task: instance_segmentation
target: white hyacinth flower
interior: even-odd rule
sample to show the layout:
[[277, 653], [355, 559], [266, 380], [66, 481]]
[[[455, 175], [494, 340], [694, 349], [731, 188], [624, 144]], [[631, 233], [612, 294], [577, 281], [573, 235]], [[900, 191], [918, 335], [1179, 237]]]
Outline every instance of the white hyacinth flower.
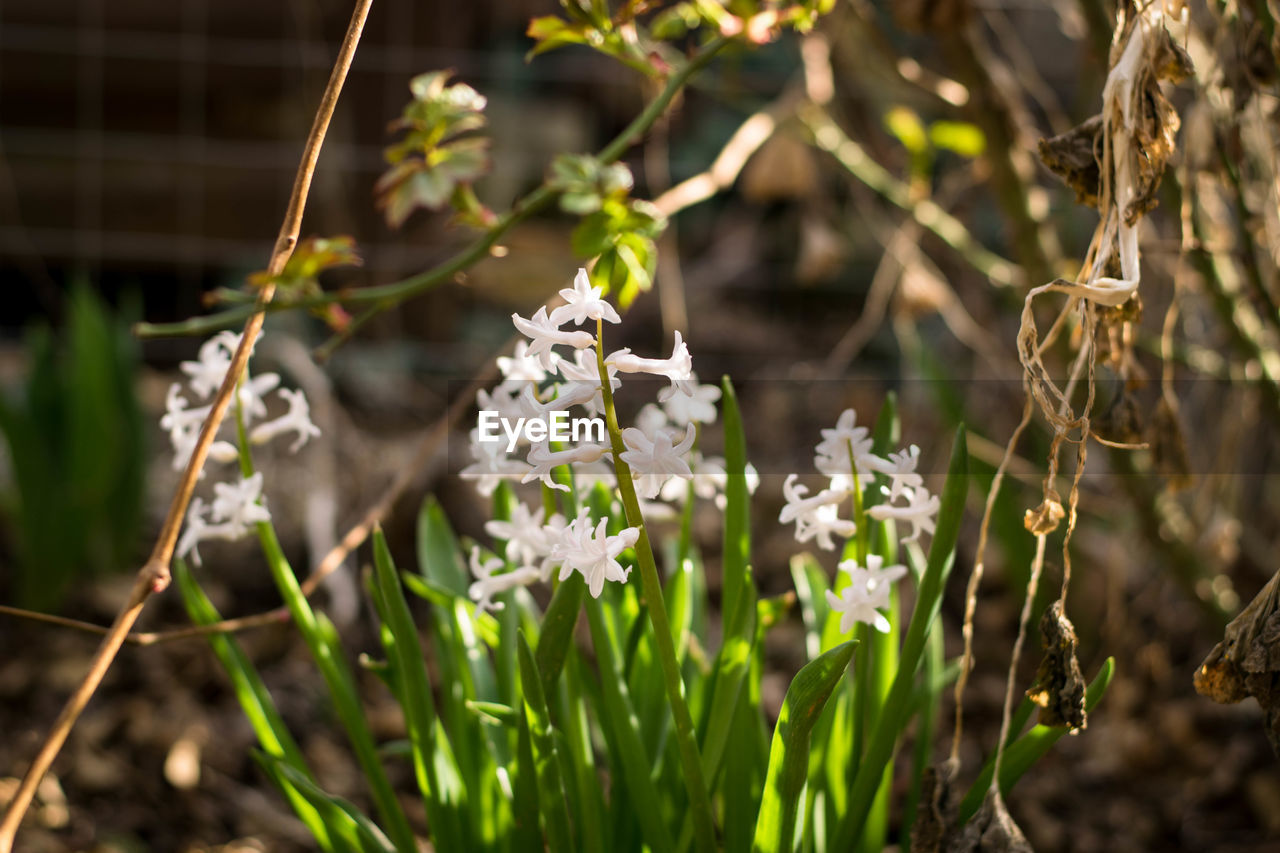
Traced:
[[561, 563], [560, 580], [566, 580], [575, 571], [581, 572], [593, 597], [599, 598], [606, 580], [626, 582], [630, 569], [624, 569], [616, 559], [619, 555], [638, 541], [639, 529], [631, 526], [615, 536], [607, 536], [608, 519], [601, 519], [593, 531], [586, 508], [564, 530], [559, 542], [552, 547], [551, 557]]
[[239, 385], [237, 389], [239, 400], [246, 424], [257, 418], [266, 417], [267, 411], [264, 399], [266, 395], [280, 384], [280, 376], [275, 373], [266, 373], [249, 377], [246, 370], [246, 377]]
[[821, 549], [830, 551], [836, 548], [832, 535], [847, 539], [855, 535], [857, 531], [857, 525], [853, 520], [841, 518], [837, 506], [833, 504], [826, 504], [817, 507], [803, 518], [802, 523], [798, 520], [795, 536], [798, 542], [803, 543], [813, 538]]
[[524, 503], [517, 503], [513, 506], [510, 520], [491, 520], [485, 523], [485, 531], [496, 539], [505, 541], [505, 554], [508, 560], [519, 566], [530, 566], [539, 558], [548, 554], [550, 548], [544, 528], [545, 509], [541, 507], [532, 513]]
[[545, 403], [538, 400], [531, 385], [526, 385], [518, 397], [520, 415], [528, 419], [541, 421], [550, 425], [550, 417], [553, 412], [567, 411], [570, 407], [587, 403], [598, 391], [589, 386], [575, 383], [560, 386], [556, 397]]
[[[183, 470], [189, 462], [198, 440], [201, 429], [211, 407], [188, 408], [188, 402], [181, 392], [181, 386], [176, 383], [170, 386], [166, 398], [166, 411], [160, 420], [161, 428], [168, 433], [174, 455], [173, 470]], [[234, 445], [222, 440], [215, 440], [210, 446], [209, 457], [220, 463], [234, 462], [238, 457], [238, 452]], [[202, 468], [200, 476], [205, 476]]]
[[[215, 393], [224, 381], [241, 338], [240, 334], [224, 330], [202, 344], [198, 352], [198, 360], [182, 362], [178, 367], [189, 376], [189, 386], [199, 399], [207, 399]], [[265, 416], [266, 410], [262, 398], [280, 384], [280, 377], [273, 372], [251, 378], [247, 376], [238, 389], [241, 404], [247, 420]]]
[[578, 349], [584, 349], [595, 345], [595, 337], [586, 331], [563, 331], [559, 328], [560, 324], [549, 318], [544, 305], [528, 320], [513, 313], [512, 320], [517, 330], [531, 339], [526, 355], [530, 357], [538, 357], [543, 368], [547, 371], [554, 371], [557, 357], [551, 348], [557, 345], [565, 345]]
[[658, 394], [659, 401], [665, 402], [677, 391], [687, 396], [693, 396], [695, 383], [693, 377], [691, 356], [680, 332], [675, 331], [672, 357], [665, 359], [644, 358], [633, 354], [626, 347], [610, 355], [606, 362], [612, 363], [621, 373], [644, 373], [665, 377], [670, 380], [671, 386]]
[[920, 451], [918, 446], [912, 445], [908, 448], [896, 453], [890, 453], [887, 461], [878, 470], [890, 478], [890, 485], [884, 491], [890, 503], [908, 492], [922, 486], [924, 478], [917, 472]]
[[[495, 411], [500, 418], [506, 418], [513, 422], [523, 416], [516, 389], [504, 383], [497, 386], [490, 392], [482, 389], [477, 392], [476, 398], [477, 408], [482, 411]], [[520, 382], [517, 386], [528, 387], [528, 382]]]
[[203, 499], [199, 497], [193, 497], [188, 508], [183, 532], [177, 544], [175, 553], [178, 558], [186, 558], [189, 553], [193, 565], [202, 566], [202, 559], [198, 550], [199, 543], [205, 539], [220, 538], [228, 538], [229, 525], [218, 526], [223, 529], [214, 530], [215, 526], [208, 523], [205, 518], [207, 507]]
[[505, 451], [503, 442], [497, 441], [480, 442], [478, 429], [473, 429], [470, 434], [470, 447], [473, 463], [463, 468], [459, 474], [462, 478], [476, 481], [477, 491], [483, 496], [490, 497], [499, 484], [504, 480], [522, 476], [529, 470], [529, 466], [521, 460], [510, 458]]
[[874, 470], [878, 470], [884, 466], [885, 462], [872, 454], [873, 441], [865, 427], [856, 426], [856, 412], [851, 408], [843, 411], [834, 429], [821, 429], [822, 441], [816, 446], [815, 467], [819, 472], [832, 479], [832, 488], [852, 487], [853, 471], [856, 466], [863, 488]]
[[184, 531], [176, 550], [177, 556], [184, 557], [190, 552], [194, 564], [200, 565], [198, 546], [201, 541], [212, 539], [234, 541], [249, 533], [254, 523], [271, 521], [268, 509], [259, 503], [263, 482], [263, 473], [259, 472], [248, 478], [242, 478], [236, 483], [218, 483], [214, 485], [216, 497], [209, 509], [209, 521], [205, 519], [206, 505], [202, 499], [194, 498], [189, 507]]
[[160, 421], [161, 428], [171, 433], [189, 431], [193, 429], [198, 430], [209, 413], [211, 406], [204, 406], [197, 408], [190, 408], [187, 400], [181, 393], [182, 389], [180, 383], [173, 383], [169, 387], [166, 397], [166, 410]]
[[[502, 356], [496, 359], [498, 368], [504, 378], [504, 382], [497, 387], [513, 393], [528, 382], [540, 382], [546, 378], [547, 372], [539, 358], [529, 354], [529, 344], [525, 341], [517, 341], [511, 357]], [[557, 353], [551, 353], [552, 369], [560, 357]]]
[[[559, 373], [566, 381], [564, 386], [585, 385], [593, 390], [592, 396], [582, 404], [592, 415], [597, 415], [604, 411], [598, 360], [595, 351], [591, 349], [582, 349], [575, 352], [573, 360], [561, 359], [558, 365]], [[621, 381], [616, 378], [617, 368], [610, 364], [606, 368], [612, 390], [617, 390], [621, 385]]]
[[835, 547], [829, 536], [833, 533], [847, 537], [856, 533], [856, 522], [839, 520], [835, 509], [849, 494], [848, 490], [826, 489], [807, 497], [808, 487], [797, 483], [798, 475], [793, 473], [787, 477], [783, 487], [784, 496], [787, 502], [780, 512], [779, 521], [784, 524], [795, 522], [796, 526], [795, 537], [801, 543], [817, 537], [819, 546], [829, 550]]
[[533, 446], [528, 456], [528, 466], [521, 482], [527, 483], [537, 479], [550, 488], [568, 492], [569, 486], [555, 483], [552, 477], [552, 470], [561, 465], [577, 463], [589, 463], [597, 461], [609, 452], [607, 447], [591, 444], [584, 444], [560, 451], [551, 451], [548, 442], [544, 441]]
[[683, 503], [687, 497], [689, 484], [692, 483], [695, 496], [704, 500], [717, 499], [721, 496], [728, 480], [724, 470], [724, 460], [717, 457], [704, 457], [699, 451], [691, 451], [688, 462], [693, 478], [673, 477], [664, 484], [659, 496], [660, 500], [677, 503]]
[[188, 375], [191, 389], [201, 399], [205, 399], [213, 395], [221, 385], [231, 364], [234, 353], [239, 344], [240, 334], [224, 330], [203, 343], [198, 352], [198, 361], [183, 361], [179, 366], [180, 370]]
[[550, 317], [551, 322], [557, 326], [571, 319], [575, 325], [580, 325], [589, 320], [601, 320], [612, 323], [621, 323], [621, 318], [611, 304], [603, 299], [603, 288], [591, 286], [587, 271], [581, 267], [576, 274], [573, 287], [560, 290], [559, 294], [565, 300], [565, 304], [554, 309]]
[[281, 388], [277, 394], [288, 402], [288, 411], [282, 416], [254, 427], [249, 437], [252, 444], [262, 444], [270, 441], [277, 436], [293, 431], [297, 436], [289, 448], [291, 453], [296, 453], [311, 437], [320, 435], [322, 431], [311, 421], [309, 405], [303, 391]]
[[476, 604], [477, 613], [488, 611], [502, 611], [506, 605], [502, 602], [494, 602], [493, 597], [511, 589], [526, 586], [540, 579], [540, 574], [537, 569], [523, 567], [501, 574], [494, 573], [505, 565], [501, 558], [495, 557], [482, 561], [480, 547], [474, 546], [470, 556], [470, 567], [475, 580], [468, 589], [468, 595]]
[[259, 503], [263, 485], [263, 473], [259, 471], [247, 478], [242, 478], [236, 483], [214, 483], [215, 498], [211, 506], [212, 517], [214, 521], [227, 521], [245, 528], [254, 523], [269, 521], [271, 517], [266, 507]]
[[889, 504], [880, 504], [867, 509], [869, 515], [879, 521], [891, 520], [907, 522], [912, 525], [912, 534], [901, 541], [905, 542], [917, 541], [922, 531], [933, 535], [935, 528], [935, 517], [940, 507], [940, 500], [936, 495], [932, 495], [923, 487], [902, 491], [908, 502], [906, 506], [897, 506]]
[[660, 407], [652, 403], [646, 403], [637, 413], [634, 420], [634, 428], [639, 429], [645, 436], [651, 440], [662, 431], [670, 434], [671, 424], [664, 410]]
[[657, 498], [664, 484], [672, 477], [691, 478], [692, 473], [684, 456], [692, 446], [696, 433], [694, 425], [690, 423], [686, 428], [685, 436], [678, 444], [674, 444], [671, 436], [664, 430], [657, 430], [652, 439], [638, 428], [629, 428], [622, 431], [622, 439], [629, 449], [620, 454], [622, 460], [630, 466], [640, 494], [647, 499]]
[[854, 559], [841, 562], [838, 568], [849, 576], [851, 582], [843, 588], [839, 596], [830, 590], [826, 590], [826, 598], [832, 610], [841, 614], [840, 631], [849, 634], [858, 622], [871, 625], [884, 634], [892, 627], [880, 610], [888, 607], [891, 585], [906, 574], [906, 568], [900, 564], [882, 569], [883, 559], [877, 555], [869, 555], [866, 568], [860, 567]]
[[555, 513], [542, 526], [542, 553], [543, 557], [539, 569], [542, 581], [546, 582], [551, 579], [552, 571], [558, 563], [551, 555], [555, 544], [559, 542], [568, 526], [568, 521], [560, 513]]
[[698, 384], [696, 374], [691, 374], [691, 394], [672, 394], [664, 402], [663, 406], [669, 419], [679, 427], [691, 422], [707, 424], [714, 423], [717, 417], [716, 402], [721, 398], [722, 390], [714, 384]]

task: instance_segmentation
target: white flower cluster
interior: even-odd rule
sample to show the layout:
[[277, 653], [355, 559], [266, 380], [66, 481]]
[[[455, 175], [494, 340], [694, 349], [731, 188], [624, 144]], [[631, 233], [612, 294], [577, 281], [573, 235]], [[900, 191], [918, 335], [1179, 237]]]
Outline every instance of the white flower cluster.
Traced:
[[[224, 381], [241, 338], [238, 334], [225, 330], [202, 344], [197, 360], [180, 363], [180, 369], [188, 378], [186, 384], [172, 383], [166, 397], [166, 411], [159, 423], [169, 436], [174, 453], [173, 468], [181, 471], [189, 463], [203, 425], [212, 405], [211, 399]], [[200, 565], [199, 542], [209, 539], [236, 540], [249, 533], [252, 523], [271, 519], [268, 510], [261, 504], [262, 476], [260, 472], [249, 478], [238, 477], [234, 483], [215, 483], [215, 499], [210, 505], [197, 496], [189, 506], [185, 527], [176, 550], [178, 558], [190, 554], [194, 563]], [[292, 433], [294, 438], [289, 451], [296, 452], [312, 437], [321, 433], [311, 420], [308, 402], [302, 392], [280, 387], [280, 376], [272, 372], [250, 377], [247, 370], [236, 392], [251, 444], [264, 444], [279, 436]], [[232, 442], [217, 438], [210, 447], [209, 459], [227, 465], [236, 461], [239, 453]], [[266, 396], [274, 390], [287, 406], [285, 413], [267, 421]], [[234, 432], [232, 417], [223, 421], [223, 426]], [[186, 394], [198, 402], [210, 401], [204, 405], [192, 406]]]
[[829, 487], [809, 497], [807, 487], [796, 483], [798, 474], [789, 474], [783, 488], [786, 503], [779, 516], [780, 523], [796, 523], [796, 539], [802, 543], [814, 538], [823, 549], [832, 550], [836, 547], [831, 534], [847, 539], [857, 534], [856, 522], [839, 516], [839, 506], [855, 491], [854, 470], [859, 484], [864, 489], [882, 475], [889, 482], [881, 488], [886, 501], [871, 507], [867, 512], [871, 517], [882, 521], [890, 519], [911, 524], [912, 532], [903, 542], [916, 541], [921, 532], [933, 533], [940, 501], [923, 486], [923, 478], [918, 474], [919, 448], [913, 445], [884, 459], [872, 453], [873, 442], [866, 427], [856, 426], [856, 412], [847, 408], [840, 416], [835, 429], [821, 429], [822, 441], [816, 446], [815, 468], [830, 479]]
[[889, 606], [889, 596], [892, 584], [906, 574], [906, 568], [900, 564], [883, 569], [883, 558], [877, 555], [868, 555], [866, 568], [859, 566], [855, 560], [842, 561], [837, 568], [848, 575], [849, 581], [838, 596], [830, 590], [826, 590], [826, 598], [832, 610], [841, 614], [840, 633], [850, 633], [858, 622], [870, 624], [882, 633], [888, 633], [891, 627], [886, 617], [878, 611]]
[[[506, 541], [506, 561], [500, 558], [482, 559], [480, 546], [473, 546], [470, 562], [475, 581], [469, 589], [469, 595], [477, 604], [477, 611], [504, 609], [503, 602], [493, 602], [494, 595], [541, 580], [549, 580], [553, 569], [559, 565], [559, 580], [566, 580], [576, 571], [582, 574], [592, 596], [599, 598], [606, 580], [625, 582], [631, 569], [622, 567], [617, 558], [638, 541], [639, 528], [629, 527], [612, 536], [607, 534], [608, 519], [601, 519], [593, 529], [586, 507], [568, 525], [562, 516], [555, 514], [544, 525], [542, 508], [531, 514], [523, 504], [516, 504], [510, 520], [487, 521], [485, 528], [490, 535]], [[500, 575], [496, 571], [509, 561], [515, 568]]]
[[[815, 448], [815, 468], [829, 479], [829, 486], [810, 496], [808, 487], [797, 483], [798, 474], [788, 475], [782, 489], [786, 503], [779, 514], [780, 523], [796, 525], [795, 538], [802, 543], [814, 540], [821, 549], [835, 550], [835, 536], [846, 540], [858, 534], [852, 511], [842, 518], [841, 507], [857, 488], [865, 489], [879, 480], [883, 501], [867, 509], [867, 516], [880, 521], [892, 520], [911, 526], [911, 532], [902, 542], [916, 541], [922, 532], [932, 534], [940, 504], [939, 497], [929, 494], [918, 471], [919, 448], [914, 445], [883, 458], [873, 454], [873, 441], [867, 428], [858, 426], [854, 409], [846, 409], [840, 416], [834, 429], [821, 429], [822, 439]], [[849, 559], [838, 566], [851, 580], [838, 597], [830, 591], [826, 594], [832, 609], [842, 614], [841, 631], [848, 632], [855, 622], [864, 622], [886, 632], [890, 626], [878, 610], [888, 605], [889, 586], [906, 572], [900, 565], [881, 569], [881, 558], [872, 554], [865, 569]]]
[[[592, 416], [603, 417], [605, 409], [595, 334], [574, 328], [590, 321], [620, 323], [620, 316], [580, 268], [571, 287], [560, 291], [564, 304], [549, 311], [544, 305], [528, 319], [513, 313], [513, 326], [529, 339], [518, 343], [512, 355], [496, 360], [504, 380], [494, 388], [477, 394], [478, 407], [514, 424], [520, 419], [546, 419], [553, 412], [579, 407]], [[605, 373], [612, 392], [623, 385], [619, 375], [643, 373], [663, 377], [671, 383], [657, 395], [658, 403], [643, 406], [634, 426], [623, 430], [621, 460], [629, 466], [641, 499], [683, 502], [691, 486], [696, 496], [722, 504], [727, 477], [723, 460], [704, 456], [694, 448], [698, 426], [716, 421], [720, 388], [698, 383], [687, 344], [677, 331], [670, 358], [642, 358], [624, 347], [605, 356]], [[592, 528], [585, 511], [567, 524], [558, 514], [544, 521], [542, 508], [535, 512], [517, 505], [510, 521], [491, 521], [485, 526], [490, 535], [506, 542], [506, 561], [515, 569], [498, 575], [496, 562], [480, 560], [479, 550], [473, 551], [471, 565], [476, 579], [469, 592], [481, 609], [498, 609], [492, 598], [496, 593], [550, 577], [552, 567], [559, 565], [561, 580], [580, 570], [593, 596], [600, 596], [605, 580], [625, 581], [627, 571], [616, 561], [619, 554], [637, 541], [638, 529], [629, 528], [610, 538], [603, 520]], [[482, 441], [479, 428], [470, 431], [471, 462], [459, 475], [474, 482], [481, 495], [489, 497], [502, 480], [524, 483], [538, 481], [550, 488], [568, 492], [569, 487], [552, 479], [555, 468], [571, 464], [576, 485], [583, 491], [597, 481], [616, 486], [612, 448], [606, 443], [582, 442], [554, 449], [549, 438], [531, 442], [526, 435], [512, 436], [510, 451], [505, 441]], [[668, 506], [645, 503], [655, 516], [673, 513]], [[753, 492], [758, 479], [752, 469], [747, 483]], [[571, 356], [556, 350], [571, 347]]]

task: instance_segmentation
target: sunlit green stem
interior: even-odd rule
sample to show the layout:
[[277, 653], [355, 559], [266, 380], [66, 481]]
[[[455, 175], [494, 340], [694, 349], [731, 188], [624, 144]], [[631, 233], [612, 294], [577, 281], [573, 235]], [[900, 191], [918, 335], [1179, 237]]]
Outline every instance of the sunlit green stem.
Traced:
[[[858, 643], [855, 654], [854, 674], [856, 685], [853, 700], [853, 755], [859, 759], [863, 754], [865, 731], [869, 724], [868, 718], [872, 688], [871, 649], [871, 626], [860, 622], [856, 627], [855, 636]], [[869, 550], [869, 532], [863, 492], [852, 441], [847, 441], [853, 485], [853, 519], [856, 525], [853, 557], [859, 566], [865, 567]]]
[[[236, 305], [214, 314], [169, 324], [138, 323], [133, 331], [141, 337], [207, 334], [240, 322], [258, 310], [272, 311], [316, 307], [335, 303], [364, 307], [343, 329], [318, 349], [321, 358], [331, 355], [335, 348], [375, 316], [395, 307], [408, 298], [450, 281], [490, 255], [493, 248], [506, 233], [525, 220], [550, 206], [559, 197], [561, 190], [548, 182], [538, 187], [519, 200], [465, 248], [438, 266], [396, 282], [375, 286], [337, 291], [297, 300], [265, 305]], [[711, 41], [669, 76], [664, 87], [622, 132], [595, 156], [605, 164], [615, 162], [646, 131], [660, 118], [680, 90], [730, 42], [729, 38], [719, 37]]]
[[[293, 619], [328, 687], [335, 711], [347, 734], [387, 834], [393, 839], [398, 849], [409, 850], [414, 848], [413, 833], [382, 764], [378, 749], [358, 697], [355, 680], [343, 656], [335, 629], [323, 615], [314, 612], [281, 548], [274, 527], [269, 520], [255, 524], [262, 550], [272, 576]], [[240, 472], [246, 478], [253, 476], [254, 470], [238, 385], [234, 398]]]
[[693, 722], [683, 694], [683, 684], [657, 567], [628, 464], [620, 457], [626, 449], [618, 422], [604, 356], [603, 323], [597, 320], [597, 359], [607, 426], [609, 431], [616, 477], [628, 524], [639, 529], [639, 537], [635, 547], [648, 613], [651, 621], [669, 703], [673, 714], [681, 765], [689, 796], [697, 850], [712, 853], [717, 849], [711, 805], [699, 755]]

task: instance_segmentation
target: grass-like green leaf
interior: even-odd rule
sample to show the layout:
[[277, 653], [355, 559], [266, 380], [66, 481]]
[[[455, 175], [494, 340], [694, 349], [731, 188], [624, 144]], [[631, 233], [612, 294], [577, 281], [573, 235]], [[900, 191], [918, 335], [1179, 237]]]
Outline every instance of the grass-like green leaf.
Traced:
[[743, 423], [734, 388], [728, 376], [721, 378], [726, 481], [725, 492], [722, 597], [724, 612], [733, 613], [736, 606], [736, 599], [743, 586], [743, 577], [750, 561], [750, 510], [746, 479], [747, 452]]
[[[1024, 699], [1013, 719], [1001, 766], [1000, 790], [1002, 794], [1007, 793], [1035, 762], [1045, 755], [1060, 738], [1069, 732], [1067, 728], [1037, 725], [1019, 737], [1015, 734], [1024, 727], [1034, 711], [1035, 706], [1030, 699]], [[979, 809], [990, 785], [994, 769], [994, 753], [960, 804], [959, 819], [962, 824], [968, 821]], [[1086, 690], [1086, 709], [1091, 712], [1104, 695], [1114, 673], [1114, 658], [1108, 658]]]
[[420, 509], [417, 524], [419, 567], [423, 575], [462, 599], [467, 599], [470, 581], [458, 544], [443, 510], [434, 496], [428, 496]]
[[537, 640], [536, 662], [543, 679], [543, 691], [548, 694], [553, 690], [563, 668], [573, 637], [573, 632], [581, 609], [586, 586], [581, 573], [576, 572], [558, 584], [542, 620], [541, 632]]
[[556, 733], [551, 721], [543, 688], [543, 681], [527, 642], [522, 633], [518, 635], [519, 665], [524, 696], [524, 708], [529, 730], [531, 750], [538, 782], [540, 811], [549, 849], [556, 851], [571, 851], [575, 849], [570, 827], [562, 762], [556, 746]]
[[662, 819], [663, 811], [660, 797], [651, 776], [651, 761], [645, 751], [640, 732], [640, 723], [633, 709], [627, 685], [620, 672], [614, 646], [608, 635], [600, 601], [589, 598], [586, 603], [587, 617], [600, 674], [601, 723], [619, 761], [622, 779], [626, 786], [628, 801], [626, 805], [638, 821], [646, 842], [655, 853], [663, 853], [674, 849], [671, 837]]
[[486, 620], [478, 619], [467, 595], [469, 581], [459, 544], [439, 504], [429, 496], [419, 512], [417, 545], [420, 573], [428, 582], [452, 595], [447, 604], [435, 604], [429, 627], [442, 689], [439, 699], [440, 716], [451, 741], [466, 795], [470, 827], [481, 834], [476, 844], [496, 843], [500, 826], [509, 808], [509, 797], [497, 785], [497, 768], [510, 765], [512, 745], [506, 732], [482, 724], [466, 707], [467, 701], [501, 701], [495, 670], [480, 635], [481, 625], [489, 624], [497, 638], [498, 624], [485, 613]]
[[296, 790], [322, 816], [325, 823], [345, 849], [365, 853], [413, 853], [416, 847], [395, 847], [377, 825], [348, 801], [325, 792], [307, 775], [285, 761], [257, 750], [253, 750], [253, 757], [270, 777], [283, 788]]
[[[230, 634], [208, 634], [211, 647], [230, 680], [238, 701], [262, 748], [268, 754], [288, 764], [309, 777], [310, 772], [301, 751], [288, 730], [259, 674], [236, 640]], [[221, 620], [221, 615], [196, 582], [184, 560], [174, 560], [174, 576], [189, 617], [197, 625], [212, 624]], [[325, 851], [337, 850], [321, 813], [293, 786], [286, 784], [280, 786], [295, 812]]]
[[792, 557], [790, 566], [793, 583], [800, 604], [802, 620], [805, 628], [806, 656], [810, 661], [821, 655], [822, 632], [831, 611], [824, 594], [830, 587], [823, 569], [811, 553], [803, 552]]
[[[380, 526], [373, 533], [375, 577], [374, 587], [391, 641], [386, 644], [388, 659], [396, 683], [412, 750], [414, 770], [437, 845], [447, 848], [466, 845], [466, 837], [458, 813], [464, 806], [464, 793], [455, 785], [445, 786], [436, 770], [437, 762], [454, 763], [449, 741], [437, 738], [435, 705], [417, 631], [400, 585], [400, 579]], [[445, 780], [456, 779], [456, 771], [445, 776]]]
[[713, 680], [701, 730], [701, 752], [705, 778], [712, 784], [720, 769], [729, 740], [735, 709], [742, 694], [743, 685], [751, 669], [751, 660], [757, 640], [757, 617], [756, 596], [749, 578], [737, 600], [737, 606], [728, 623], [726, 638], [717, 656], [711, 676]]
[[811, 734], [833, 690], [843, 677], [856, 647], [852, 641], [827, 652], [801, 669], [789, 686], [774, 733], [763, 797], [756, 825], [752, 849], [761, 853], [790, 853], [795, 847], [797, 815], [809, 768], [809, 751]]
[[968, 486], [967, 455], [964, 425], [957, 430], [947, 478], [942, 491], [941, 505], [925, 571], [921, 580], [913, 613], [904, 640], [898, 670], [869, 739], [850, 791], [848, 807], [840, 823], [832, 850], [850, 850], [860, 836], [883, 778], [884, 769], [891, 759], [902, 730], [909, 720], [906, 715], [929, 632], [939, 610], [944, 587], [951, 568]]
[[305, 596], [269, 522], [260, 522], [257, 526], [261, 545], [271, 574], [327, 686], [335, 711], [347, 734], [385, 829], [397, 848], [412, 849], [414, 844], [412, 832], [380, 760], [377, 747], [361, 705], [355, 682], [333, 624], [322, 614], [315, 614]]

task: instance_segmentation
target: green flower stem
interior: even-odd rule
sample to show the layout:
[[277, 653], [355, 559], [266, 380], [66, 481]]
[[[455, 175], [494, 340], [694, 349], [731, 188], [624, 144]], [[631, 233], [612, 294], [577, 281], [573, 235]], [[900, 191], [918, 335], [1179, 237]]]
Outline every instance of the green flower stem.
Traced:
[[[255, 525], [269, 570], [293, 619], [328, 687], [335, 711], [347, 734], [385, 830], [399, 850], [413, 850], [415, 845], [414, 835], [381, 762], [377, 746], [358, 698], [356, 681], [342, 656], [336, 632], [328, 620], [313, 611], [280, 545], [272, 521], [262, 521]], [[238, 386], [234, 398], [240, 472], [246, 478], [253, 476], [254, 470]]]
[[[505, 233], [559, 198], [561, 191], [548, 182], [521, 198], [489, 228], [465, 248], [439, 266], [399, 281], [372, 287], [337, 291], [320, 296], [288, 302], [238, 305], [217, 313], [168, 324], [139, 323], [133, 328], [138, 337], [156, 337], [209, 334], [240, 322], [260, 310], [271, 311], [318, 307], [335, 303], [368, 306], [351, 320], [347, 328], [323, 344], [316, 355], [325, 357], [371, 318], [409, 298], [448, 281], [486, 257]], [[613, 163], [646, 131], [660, 118], [676, 95], [696, 73], [703, 69], [730, 41], [720, 36], [709, 43], [669, 77], [664, 88], [622, 132], [595, 156], [603, 163]]]
[[702, 853], [713, 853], [717, 850], [714, 820], [691, 715], [683, 695], [683, 684], [657, 567], [628, 464], [620, 456], [627, 449], [622, 439], [604, 357], [603, 323], [598, 319], [596, 351], [607, 426], [609, 431], [616, 477], [628, 524], [639, 529], [639, 536], [635, 549], [642, 580], [644, 594], [658, 652], [669, 702], [675, 722], [678, 749], [693, 818], [696, 847]]
[[[872, 668], [871, 664], [872, 636], [872, 626], [860, 622], [856, 627], [855, 636], [857, 643], [854, 668], [855, 688], [853, 696], [853, 755], [860, 760], [864, 750], [865, 731], [871, 723], [869, 719], [872, 707]], [[862, 487], [856, 464], [852, 441], [847, 441], [851, 465], [853, 488], [853, 519], [857, 527], [854, 541], [854, 558], [859, 566], [866, 567], [870, 539]]]

